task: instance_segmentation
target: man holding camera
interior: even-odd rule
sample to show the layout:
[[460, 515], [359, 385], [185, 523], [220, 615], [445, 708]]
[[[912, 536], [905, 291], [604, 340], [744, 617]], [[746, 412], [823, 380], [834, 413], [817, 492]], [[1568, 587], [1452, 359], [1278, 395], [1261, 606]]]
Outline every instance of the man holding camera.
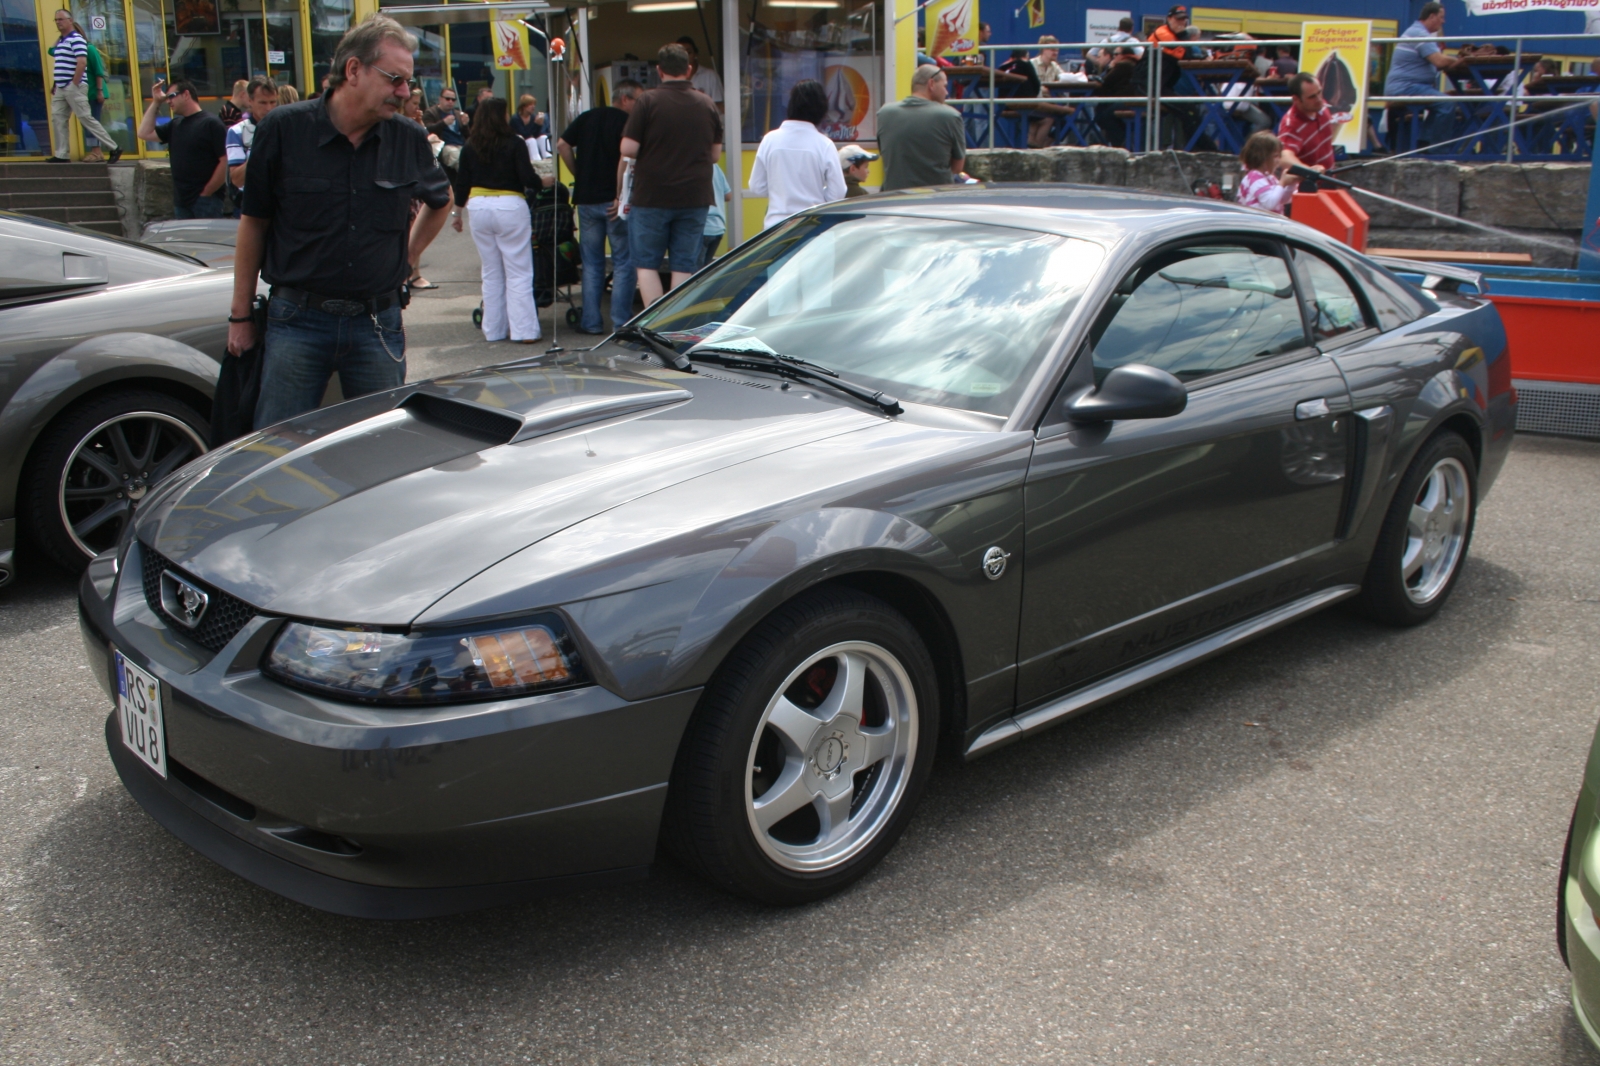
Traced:
[[[333, 56], [327, 90], [321, 98], [277, 108], [257, 128], [246, 171], [245, 194], [237, 241], [228, 351], [242, 354], [257, 341], [251, 313], [259, 275], [273, 286], [268, 307], [260, 394], [253, 424], [268, 425], [316, 408], [334, 371], [347, 399], [398, 386], [405, 381], [405, 337], [401, 316], [411, 267], [445, 222], [451, 195], [444, 173], [434, 160], [424, 128], [400, 116], [400, 106], [409, 100], [416, 39], [391, 18], [375, 14], [345, 35]], [[408, 218], [413, 198], [424, 204], [413, 225]]]

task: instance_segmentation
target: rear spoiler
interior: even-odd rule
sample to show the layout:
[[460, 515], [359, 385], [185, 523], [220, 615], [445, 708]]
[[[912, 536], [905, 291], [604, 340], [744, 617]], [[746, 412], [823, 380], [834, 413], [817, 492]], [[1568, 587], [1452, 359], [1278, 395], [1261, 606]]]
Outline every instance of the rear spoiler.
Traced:
[[1420, 287], [1436, 291], [1459, 292], [1462, 285], [1470, 285], [1480, 294], [1486, 292], [1482, 273], [1459, 265], [1417, 261], [1385, 256], [1369, 256], [1370, 259], [1394, 273], [1421, 276]]

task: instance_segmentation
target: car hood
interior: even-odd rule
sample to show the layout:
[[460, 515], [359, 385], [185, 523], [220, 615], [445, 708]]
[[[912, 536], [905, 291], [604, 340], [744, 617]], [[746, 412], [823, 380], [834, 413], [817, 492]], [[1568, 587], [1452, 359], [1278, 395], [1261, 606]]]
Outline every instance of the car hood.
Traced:
[[743, 379], [594, 365], [550, 366], [531, 361], [472, 372], [342, 404], [260, 431], [194, 463], [140, 510], [138, 537], [190, 573], [269, 612], [346, 623], [404, 625], [461, 582], [548, 535], [639, 497], [753, 459], [882, 421], [869, 412]]

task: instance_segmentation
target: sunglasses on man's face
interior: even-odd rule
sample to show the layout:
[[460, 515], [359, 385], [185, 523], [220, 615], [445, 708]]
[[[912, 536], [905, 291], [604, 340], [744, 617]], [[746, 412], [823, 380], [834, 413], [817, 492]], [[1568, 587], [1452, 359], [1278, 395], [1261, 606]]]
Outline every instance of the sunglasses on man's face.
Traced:
[[392, 74], [372, 64], [367, 64], [370, 68], [389, 80], [391, 88], [397, 88], [403, 86], [410, 87], [412, 81], [411, 76]]

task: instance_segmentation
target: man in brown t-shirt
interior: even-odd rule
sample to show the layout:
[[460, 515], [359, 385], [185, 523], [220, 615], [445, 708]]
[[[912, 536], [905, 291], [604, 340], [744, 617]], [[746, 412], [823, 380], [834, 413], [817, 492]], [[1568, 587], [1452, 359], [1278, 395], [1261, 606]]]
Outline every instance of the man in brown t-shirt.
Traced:
[[637, 271], [639, 291], [647, 306], [663, 295], [658, 272], [664, 255], [669, 256], [672, 288], [684, 283], [699, 263], [707, 211], [715, 202], [711, 169], [720, 160], [723, 134], [722, 117], [709, 97], [691, 87], [689, 56], [683, 45], [669, 44], [659, 50], [657, 62], [661, 87], [644, 94], [631, 112], [622, 139], [618, 176], [619, 204], [624, 174], [631, 161], [634, 167], [628, 216], [630, 253]]

